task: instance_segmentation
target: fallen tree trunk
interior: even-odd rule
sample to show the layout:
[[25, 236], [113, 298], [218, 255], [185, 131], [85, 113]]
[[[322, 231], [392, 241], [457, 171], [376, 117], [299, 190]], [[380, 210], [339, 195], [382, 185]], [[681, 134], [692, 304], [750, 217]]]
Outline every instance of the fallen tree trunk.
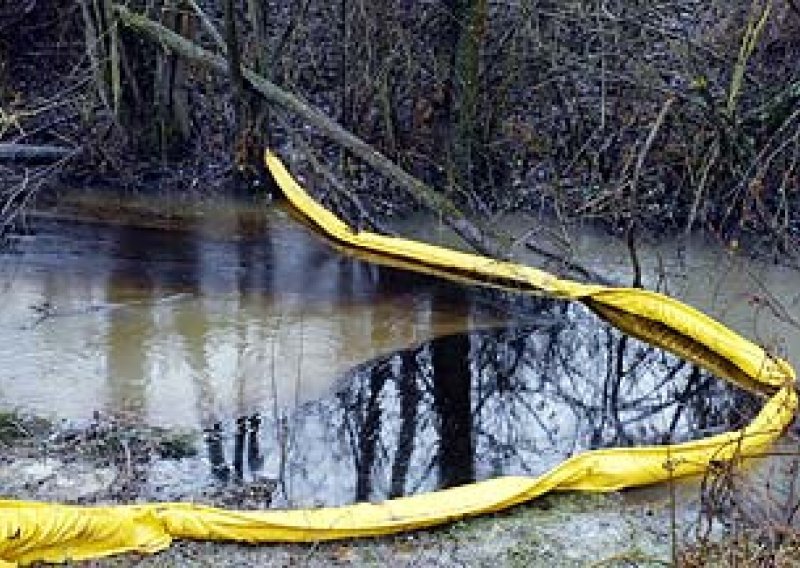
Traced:
[[[479, 252], [497, 257], [505, 256], [500, 247], [492, 240], [486, 236], [488, 231], [480, 228], [463, 214], [453, 202], [401, 168], [370, 145], [339, 125], [322, 111], [281, 88], [248, 68], [242, 68], [242, 75], [249, 85], [272, 103], [299, 116], [317, 128], [327, 138], [349, 150], [356, 156], [396, 183], [407, 188], [420, 203], [442, 214], [445, 221], [463, 240]], [[114, 4], [113, 9], [124, 25], [130, 29], [151, 37], [167, 48], [182, 56], [227, 74], [229, 69], [226, 59], [201, 47], [144, 16], [132, 12], [124, 6]]]
[[67, 147], [47, 145], [34, 145], [11, 143], [0, 143], [0, 161], [32, 162], [37, 163], [58, 161], [75, 153], [77, 149]]

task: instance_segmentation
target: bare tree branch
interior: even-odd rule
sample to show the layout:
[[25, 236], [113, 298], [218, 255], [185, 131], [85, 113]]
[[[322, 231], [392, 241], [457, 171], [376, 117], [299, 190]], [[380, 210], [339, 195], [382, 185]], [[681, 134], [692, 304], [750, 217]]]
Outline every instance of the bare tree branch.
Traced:
[[0, 143], [0, 160], [5, 161], [30, 162], [41, 162], [56, 161], [72, 155], [76, 152], [76, 148], [48, 145], [32, 145], [12, 143]]

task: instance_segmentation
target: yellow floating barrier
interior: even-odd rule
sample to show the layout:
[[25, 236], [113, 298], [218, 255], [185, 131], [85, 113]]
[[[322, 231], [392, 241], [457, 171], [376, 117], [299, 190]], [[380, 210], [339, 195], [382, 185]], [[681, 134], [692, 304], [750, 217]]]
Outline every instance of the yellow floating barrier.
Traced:
[[743, 429], [699, 440], [665, 446], [603, 449], [577, 454], [539, 477], [507, 476], [440, 491], [374, 503], [362, 503], [348, 506], [302, 510], [233, 511], [183, 503], [152, 504], [132, 506], [88, 507], [0, 499], [0, 565], [89, 559], [127, 552], [152, 553], [168, 547], [174, 538], [255, 543], [272, 542], [307, 542], [384, 535], [443, 524], [468, 517], [500, 511], [553, 491], [612, 491], [705, 472], [711, 462], [762, 455], [792, 421], [798, 403], [792, 366], [695, 309], [663, 295], [642, 290], [588, 285], [558, 278], [541, 270], [400, 238], [388, 237], [368, 232], [356, 232], [314, 200], [294, 180], [276, 156], [268, 151], [265, 157], [268, 168], [294, 209], [328, 237], [343, 247], [357, 249], [375, 261], [490, 286], [579, 301], [628, 334], [675, 353], [738, 385], [771, 396], [753, 422]]

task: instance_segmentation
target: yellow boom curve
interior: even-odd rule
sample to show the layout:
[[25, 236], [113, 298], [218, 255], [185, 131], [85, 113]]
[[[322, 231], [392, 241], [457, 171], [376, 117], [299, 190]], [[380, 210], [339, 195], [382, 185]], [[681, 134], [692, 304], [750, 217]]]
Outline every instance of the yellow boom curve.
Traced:
[[412, 241], [365, 232], [356, 232], [308, 195], [289, 174], [279, 159], [267, 150], [265, 157], [267, 166], [292, 206], [323, 234], [342, 246], [358, 250], [377, 262], [517, 291], [579, 301], [625, 332], [685, 358], [734, 383], [770, 396], [757, 417], [746, 428], [700, 440], [666, 446], [605, 449], [578, 454], [537, 478], [509, 476], [410, 497], [331, 508], [299, 510], [234, 511], [183, 503], [152, 504], [131, 506], [87, 507], [0, 499], [0, 564], [82, 560], [125, 552], [152, 553], [169, 546], [173, 538], [249, 542], [306, 542], [383, 535], [438, 525], [467, 517], [500, 511], [552, 491], [608, 491], [660, 482], [671, 478], [703, 473], [711, 461], [762, 455], [792, 421], [797, 404], [793, 370], [787, 362], [770, 356], [765, 350], [693, 308], [660, 294], [641, 290], [588, 285], [562, 279], [530, 267]]

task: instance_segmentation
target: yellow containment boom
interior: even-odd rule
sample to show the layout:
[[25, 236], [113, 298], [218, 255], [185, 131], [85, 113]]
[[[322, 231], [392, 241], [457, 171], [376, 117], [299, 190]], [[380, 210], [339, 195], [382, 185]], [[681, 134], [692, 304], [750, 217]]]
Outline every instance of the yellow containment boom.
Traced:
[[85, 507], [0, 499], [0, 563], [57, 562], [95, 558], [125, 552], [152, 553], [168, 547], [174, 538], [262, 543], [267, 542], [307, 542], [384, 535], [439, 525], [472, 516], [500, 511], [552, 491], [609, 491], [665, 481], [677, 477], [703, 473], [712, 461], [762, 455], [792, 421], [797, 403], [792, 366], [695, 309], [660, 294], [641, 290], [588, 285], [561, 279], [537, 269], [413, 241], [365, 232], [356, 232], [314, 200], [301, 188], [274, 154], [267, 152], [265, 157], [268, 168], [294, 209], [327, 237], [343, 247], [356, 249], [374, 261], [490, 286], [582, 302], [623, 331], [679, 355], [732, 382], [770, 397], [753, 422], [744, 429], [700, 440], [666, 446], [602, 449], [576, 455], [539, 477], [506, 476], [450, 489], [376, 503], [364, 503], [339, 507], [302, 510], [233, 511], [183, 503], [152, 504], [131, 506]]

